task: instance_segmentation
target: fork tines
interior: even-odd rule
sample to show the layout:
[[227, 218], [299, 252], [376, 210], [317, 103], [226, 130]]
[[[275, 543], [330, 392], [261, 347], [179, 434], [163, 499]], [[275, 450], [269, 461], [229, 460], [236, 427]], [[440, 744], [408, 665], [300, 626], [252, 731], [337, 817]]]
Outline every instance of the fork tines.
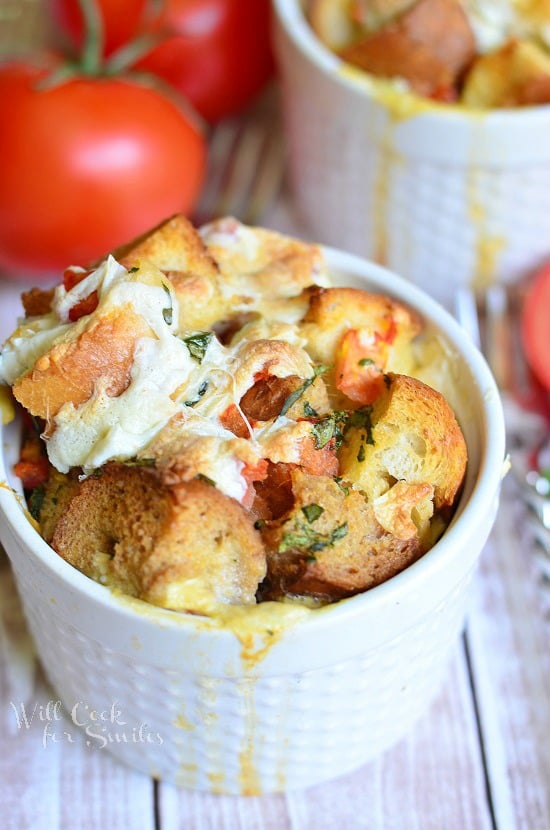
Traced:
[[195, 220], [198, 225], [220, 216], [231, 215], [247, 224], [260, 224], [267, 210], [274, 204], [282, 186], [284, 163], [284, 146], [276, 108], [268, 98], [244, 116], [223, 121], [213, 129], [209, 144], [209, 166], [207, 180], [196, 210]]
[[526, 524], [537, 544], [536, 556], [541, 564], [543, 574], [550, 579], [550, 498], [544, 477], [533, 467], [533, 458], [541, 445], [548, 440], [549, 400], [548, 394], [537, 381], [527, 364], [524, 356], [521, 332], [521, 314], [524, 288], [520, 285], [508, 285], [495, 284], [485, 289], [460, 288], [455, 296], [455, 314], [462, 326], [487, 359], [502, 396], [507, 430], [507, 440], [512, 458], [512, 466], [524, 503], [527, 507]]

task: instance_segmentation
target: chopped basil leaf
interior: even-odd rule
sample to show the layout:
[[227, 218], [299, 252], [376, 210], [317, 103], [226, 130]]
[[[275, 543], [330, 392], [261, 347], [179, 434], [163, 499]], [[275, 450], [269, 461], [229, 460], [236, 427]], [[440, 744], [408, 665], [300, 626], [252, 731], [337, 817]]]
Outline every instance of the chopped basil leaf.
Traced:
[[363, 358], [358, 361], [358, 365], [362, 367], [364, 367], [370, 365], [375, 365], [375, 361], [371, 358]]
[[318, 414], [314, 408], [310, 405], [308, 401], [304, 401], [303, 408], [305, 417], [310, 418], [317, 418]]
[[291, 548], [308, 548], [313, 541], [317, 534], [305, 526], [299, 525], [299, 530], [285, 533], [281, 542], [278, 548], [278, 552], [283, 552]]
[[192, 407], [199, 402], [204, 395], [208, 387], [208, 380], [205, 380], [200, 386], [197, 392], [197, 397], [186, 401], [184, 401], [184, 406]]
[[162, 309], [163, 319], [167, 325], [171, 325], [173, 321], [173, 317], [172, 296], [170, 290], [166, 284], [162, 282], [162, 286], [168, 298], [169, 302], [169, 306]]
[[329, 367], [321, 365], [314, 368], [312, 377], [305, 380], [302, 385], [287, 397], [284, 403], [280, 413], [281, 416], [285, 415], [295, 402], [301, 398], [304, 393], [313, 383], [318, 376], [328, 371]]
[[333, 479], [345, 496], [349, 495], [349, 494], [351, 487], [344, 484], [343, 482], [343, 478], [339, 476], [334, 476]]
[[314, 425], [312, 430], [316, 449], [320, 450], [327, 445], [334, 436], [335, 428], [335, 422], [333, 418], [330, 417], [320, 421]]
[[196, 474], [195, 478], [211, 486], [216, 487], [216, 485], [215, 481], [210, 478], [202, 473], [197, 473], [199, 474]]
[[316, 531], [308, 525], [297, 523], [297, 529], [284, 534], [283, 538], [278, 548], [278, 552], [283, 552], [289, 549], [296, 548], [306, 548], [310, 553], [314, 553], [328, 547], [333, 546], [335, 542], [344, 537], [348, 531], [348, 527], [347, 523], [337, 526], [334, 530], [327, 534], [323, 534]]
[[134, 467], [138, 467], [155, 466], [155, 458], [145, 458], [133, 458], [125, 460], [124, 463], [125, 466]]
[[374, 445], [372, 418], [373, 407], [368, 405], [352, 412], [349, 418], [348, 423], [346, 428], [353, 427], [361, 428], [365, 430], [365, 440], [367, 444]]
[[321, 449], [334, 439], [334, 449], [338, 450], [344, 441], [346, 432], [353, 427], [365, 430], [363, 440], [368, 444], [374, 444], [373, 429], [371, 418], [373, 408], [369, 405], [355, 411], [335, 410], [313, 425], [312, 430], [316, 449]]
[[347, 535], [348, 531], [348, 526], [347, 521], [341, 525], [336, 527], [332, 532], [331, 537], [331, 544], [343, 538]]
[[365, 446], [363, 442], [364, 438], [364, 436], [361, 437], [361, 442], [358, 453], [357, 454], [357, 461], [362, 463], [365, 459]]
[[137, 266], [133, 266], [128, 270], [128, 274], [132, 274], [137, 272], [139, 271], [139, 267]]
[[320, 505], [313, 503], [302, 507], [301, 509], [305, 516], [307, 520], [310, 524], [317, 520], [322, 514], [325, 510]]
[[281, 410], [280, 415], [283, 416], [302, 395], [312, 382], [312, 379], [307, 379], [302, 385], [288, 396], [285, 401]]
[[198, 332], [183, 339], [183, 341], [186, 345], [192, 358], [202, 363], [206, 352], [214, 334], [213, 332]]
[[39, 521], [41, 511], [45, 496], [45, 489], [43, 485], [40, 485], [32, 490], [28, 502], [29, 511], [32, 517], [37, 521]]
[[342, 410], [335, 410], [315, 424], [312, 429], [316, 449], [321, 449], [329, 443], [334, 437], [334, 448], [339, 450], [344, 438], [344, 434], [349, 418], [348, 413]]

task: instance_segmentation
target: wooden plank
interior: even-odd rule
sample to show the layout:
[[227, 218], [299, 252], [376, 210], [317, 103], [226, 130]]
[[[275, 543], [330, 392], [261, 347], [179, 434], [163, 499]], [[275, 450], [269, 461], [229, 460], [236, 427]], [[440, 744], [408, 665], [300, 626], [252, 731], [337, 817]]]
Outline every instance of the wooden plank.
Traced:
[[121, 764], [104, 749], [91, 749], [86, 746], [80, 731], [72, 727], [80, 741], [64, 747], [60, 765], [60, 830], [104, 830], [108, 828], [128, 828], [132, 830], [155, 830], [154, 784], [148, 776], [134, 771]]
[[370, 830], [442, 830], [491, 830], [491, 820], [485, 792], [484, 776], [468, 674], [462, 648], [457, 646], [445, 685], [428, 713], [419, 723], [410, 736], [380, 759], [339, 780], [302, 791], [290, 792], [284, 797], [245, 798], [204, 795], [161, 785], [159, 807], [162, 830], [208, 830], [218, 828], [237, 830], [253, 830], [257, 828], [333, 830], [337, 826], [352, 830], [363, 828]]
[[42, 747], [43, 724], [39, 719], [40, 707], [45, 707], [51, 694], [37, 682], [38, 675], [33, 648], [24, 624], [13, 580], [4, 554], [0, 550], [0, 682], [0, 803], [2, 807], [2, 826], [8, 830], [23, 830], [27, 828], [58, 827], [60, 810], [58, 785], [60, 750], [55, 746], [46, 752]]
[[507, 481], [498, 520], [482, 559], [480, 575], [475, 584], [469, 623], [470, 651], [497, 827], [531, 830], [547, 830], [550, 826], [550, 651], [548, 647], [548, 605], [550, 585], [544, 585], [532, 551], [532, 543], [526, 534], [523, 508], [511, 480]]
[[373, 830], [461, 830], [490, 830], [491, 822], [485, 794], [483, 769], [477, 738], [468, 676], [461, 648], [457, 648], [443, 689], [427, 713], [408, 737], [378, 760], [328, 787], [318, 787], [308, 792], [288, 796], [294, 828], [315, 826], [317, 830], [325, 830], [337, 823], [342, 827]]
[[234, 796], [213, 795], [179, 789], [165, 784], [160, 784], [158, 810], [161, 830], [242, 830], [290, 830], [291, 826], [284, 795], [246, 798]]
[[56, 694], [49, 686], [36, 662], [33, 648], [24, 622], [13, 579], [5, 556], [1, 553], [0, 572], [0, 800], [3, 809], [0, 824], [4, 830], [103, 830], [107, 828], [131, 828], [135, 830], [155, 830], [153, 783], [150, 779], [119, 764], [103, 749], [87, 747], [82, 733], [62, 711]]

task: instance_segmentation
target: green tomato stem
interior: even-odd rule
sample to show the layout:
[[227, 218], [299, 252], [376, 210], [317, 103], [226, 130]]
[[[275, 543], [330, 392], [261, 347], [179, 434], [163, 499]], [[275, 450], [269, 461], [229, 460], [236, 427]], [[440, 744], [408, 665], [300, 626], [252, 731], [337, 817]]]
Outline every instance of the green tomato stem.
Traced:
[[78, 0], [83, 19], [84, 31], [84, 43], [80, 63], [80, 69], [85, 74], [98, 75], [102, 69], [104, 37], [103, 23], [97, 0]]
[[164, 40], [166, 35], [163, 31], [158, 33], [148, 33], [139, 37], [117, 50], [105, 63], [105, 69], [108, 75], [122, 73], [128, 69], [140, 59], [146, 55]]

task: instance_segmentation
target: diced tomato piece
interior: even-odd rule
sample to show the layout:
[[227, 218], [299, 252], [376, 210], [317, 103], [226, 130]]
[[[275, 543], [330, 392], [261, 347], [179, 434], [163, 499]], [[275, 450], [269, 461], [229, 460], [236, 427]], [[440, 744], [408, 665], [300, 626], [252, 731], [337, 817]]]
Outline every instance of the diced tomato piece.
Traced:
[[372, 403], [378, 396], [383, 389], [384, 379], [383, 372], [386, 365], [391, 341], [380, 335], [373, 335], [362, 330], [351, 329], [345, 335], [339, 347], [335, 363], [335, 374], [337, 388], [345, 394], [349, 399], [364, 405]]
[[25, 489], [33, 489], [45, 483], [48, 478], [49, 468], [48, 458], [42, 457], [36, 460], [24, 460], [17, 462], [14, 466], [14, 473], [20, 478]]
[[64, 271], [63, 278], [63, 284], [66, 290], [69, 291], [91, 273], [91, 271], [78, 271], [73, 268], [69, 267]]
[[308, 436], [300, 441], [300, 460], [299, 464], [304, 471], [313, 475], [334, 476], [339, 474], [339, 464], [334, 447], [334, 441], [329, 442], [327, 445], [320, 449], [316, 448], [313, 438]]
[[273, 377], [267, 369], [263, 369], [258, 371], [254, 374], [254, 382], [257, 383], [257, 382], [266, 380], [271, 377]]
[[267, 477], [268, 463], [266, 459], [259, 459], [254, 465], [246, 464], [241, 473], [247, 482], [260, 481], [264, 480]]
[[434, 100], [446, 103], [452, 103], [458, 100], [458, 91], [453, 85], [440, 85], [433, 90], [429, 97]]
[[92, 313], [97, 308], [98, 302], [98, 296], [97, 291], [93, 291], [90, 295], [76, 303], [69, 311], [69, 319], [71, 322], [75, 322], [82, 317]]
[[241, 474], [247, 483], [247, 490], [242, 501], [243, 506], [247, 508], [251, 508], [257, 493], [254, 488], [253, 482], [258, 481], [262, 481], [267, 477], [268, 467], [268, 463], [266, 459], [260, 459], [255, 465], [246, 464], [241, 473]]
[[[69, 321], [75, 322], [82, 317], [92, 313], [96, 308], [98, 304], [98, 296], [97, 291], [93, 291], [86, 297], [76, 303], [69, 311]], [[72, 268], [67, 268], [63, 275], [63, 283], [67, 292], [73, 288], [89, 275], [93, 271], [77, 271]]]

